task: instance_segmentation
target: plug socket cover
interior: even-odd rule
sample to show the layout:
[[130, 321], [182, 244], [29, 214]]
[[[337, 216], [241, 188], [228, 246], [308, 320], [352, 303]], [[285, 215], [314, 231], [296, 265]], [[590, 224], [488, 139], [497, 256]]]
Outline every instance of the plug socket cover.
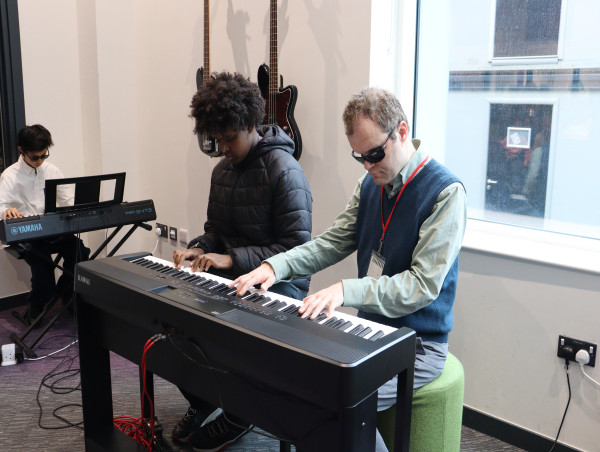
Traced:
[[1, 366], [7, 366], [17, 364], [15, 343], [2, 345], [1, 349], [2, 359]]

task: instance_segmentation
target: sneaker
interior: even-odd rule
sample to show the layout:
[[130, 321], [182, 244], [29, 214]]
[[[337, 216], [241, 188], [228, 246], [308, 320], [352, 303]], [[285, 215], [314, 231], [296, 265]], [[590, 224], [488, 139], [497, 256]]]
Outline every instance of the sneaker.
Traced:
[[188, 410], [181, 420], [174, 427], [171, 435], [173, 440], [178, 443], [186, 443], [191, 433], [201, 427], [205, 422], [210, 421], [220, 415], [221, 410], [212, 406], [209, 404], [203, 404], [198, 408], [193, 408], [191, 405]]
[[200, 425], [201, 421], [198, 417], [199, 417], [199, 410], [194, 408], [190, 406], [185, 414], [181, 420], [174, 426], [171, 436], [174, 441], [180, 443], [185, 443], [192, 432]]
[[227, 420], [223, 414], [216, 418], [216, 419], [197, 429], [188, 437], [188, 444], [195, 450], [205, 452], [215, 452], [225, 450], [231, 444], [249, 432], [253, 427], [250, 423], [238, 422], [239, 426], [243, 426], [246, 428], [241, 428]]

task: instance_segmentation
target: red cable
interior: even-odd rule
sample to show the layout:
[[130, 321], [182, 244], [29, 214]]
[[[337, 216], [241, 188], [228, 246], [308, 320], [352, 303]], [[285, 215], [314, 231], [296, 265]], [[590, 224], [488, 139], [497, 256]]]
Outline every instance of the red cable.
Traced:
[[[140, 365], [142, 374], [143, 388], [141, 402], [141, 418], [136, 418], [129, 416], [116, 416], [113, 420], [115, 426], [125, 434], [130, 437], [143, 446], [151, 452], [154, 439], [154, 411], [152, 401], [147, 390], [146, 379], [146, 356], [149, 349], [156, 343], [157, 337], [155, 336], [148, 340], [145, 344]], [[146, 432], [144, 428], [144, 399], [147, 398], [150, 406], [150, 438], [146, 439]]]

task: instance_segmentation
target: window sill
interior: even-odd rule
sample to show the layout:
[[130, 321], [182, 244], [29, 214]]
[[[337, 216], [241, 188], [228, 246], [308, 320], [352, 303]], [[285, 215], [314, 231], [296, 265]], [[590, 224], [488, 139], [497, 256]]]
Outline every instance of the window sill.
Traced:
[[600, 274], [600, 240], [532, 229], [508, 225], [473, 219], [469, 219], [462, 248], [516, 258], [576, 270]]
[[542, 65], [549, 64], [553, 65], [557, 64], [559, 60], [558, 56], [541, 56], [537, 57], [494, 57], [489, 61], [492, 66], [504, 66], [511, 65], [509, 66], [520, 65]]

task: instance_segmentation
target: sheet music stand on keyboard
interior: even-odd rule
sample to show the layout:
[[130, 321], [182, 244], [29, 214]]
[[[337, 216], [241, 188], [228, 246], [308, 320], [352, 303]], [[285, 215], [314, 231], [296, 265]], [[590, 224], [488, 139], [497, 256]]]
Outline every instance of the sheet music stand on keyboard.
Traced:
[[[45, 203], [44, 210], [45, 214], [53, 214], [68, 211], [85, 209], [112, 205], [122, 203], [124, 194], [124, 188], [126, 172], [109, 174], [58, 179], [47, 179], [45, 182]], [[74, 201], [73, 205], [58, 205], [57, 200], [58, 192], [62, 190], [71, 190], [74, 196]], [[101, 192], [104, 198], [101, 201]]]

